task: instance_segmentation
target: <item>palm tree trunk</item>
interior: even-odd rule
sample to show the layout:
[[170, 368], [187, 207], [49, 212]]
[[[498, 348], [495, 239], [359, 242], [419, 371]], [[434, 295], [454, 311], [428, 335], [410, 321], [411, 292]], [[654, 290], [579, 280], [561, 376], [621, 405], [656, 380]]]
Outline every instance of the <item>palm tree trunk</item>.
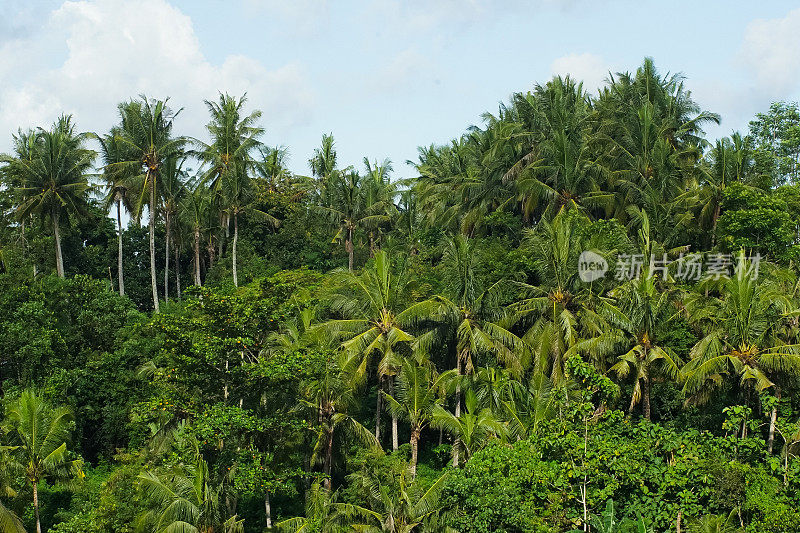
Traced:
[[201, 286], [200, 265], [200, 234], [199, 227], [195, 227], [194, 232], [194, 277], [195, 285]]
[[169, 212], [165, 212], [165, 259], [164, 282], [164, 288], [165, 302], [169, 302], [168, 289], [169, 272], [170, 250], [170, 241], [171, 235], [170, 231], [171, 227], [171, 218]]
[[331, 490], [332, 484], [331, 476], [332, 462], [333, 438], [333, 428], [326, 430], [326, 445], [324, 463], [323, 469], [326, 476], [324, 483], [324, 485], [327, 490]]
[[643, 380], [642, 390], [643, 400], [642, 398], [643, 406], [643, 413], [645, 417], [648, 421], [651, 421], [650, 389], [650, 385], [649, 376], [645, 376]]
[[266, 525], [267, 529], [271, 529], [272, 527], [271, 510], [270, 495], [268, 490], [265, 494], [265, 509]]
[[118, 274], [119, 294], [124, 297], [123, 261], [123, 232], [121, 222], [121, 199], [117, 197], [116, 203], [118, 227]]
[[54, 235], [57, 273], [60, 278], [64, 278], [65, 276], [64, 271], [59, 224], [59, 212], [53, 212], [52, 216], [52, 220]]
[[[399, 447], [398, 432], [398, 419], [396, 415], [392, 414], [391, 418], [392, 440], [392, 447], [393, 451], [397, 451]], [[394, 387], [393, 380], [389, 378], [388, 383], [388, 392], [390, 396], [394, 396]]]
[[213, 237], [211, 236], [210, 235], [209, 240], [207, 247], [209, 256], [209, 263], [208, 267], [209, 271], [213, 267], [215, 260], [215, 248], [213, 242]]
[[348, 268], [351, 273], [353, 270], [354, 249], [353, 240], [353, 233], [352, 228], [348, 227], [347, 233], [346, 244], [345, 242], [346, 249], [348, 253]]
[[238, 213], [234, 213], [233, 220], [234, 218], [234, 232], [232, 248], [232, 267], [233, 281], [235, 286], [238, 287], [237, 266], [237, 254], [238, 232]]
[[180, 272], [179, 257], [179, 250], [177, 246], [173, 246], [174, 259], [175, 265], [175, 277], [176, 285], [177, 297], [180, 301], [181, 297]]
[[33, 491], [33, 502], [35, 511], [36, 525], [36, 529], [37, 533], [41, 533], [42, 531], [39, 512], [38, 487], [38, 482], [34, 482], [32, 485]]
[[[461, 408], [461, 389], [460, 385], [461, 367], [461, 355], [460, 352], [457, 356], [457, 365], [456, 363], [457, 378], [455, 394], [456, 400], [455, 415], [457, 419], [460, 416]], [[458, 450], [459, 440], [457, 436], [453, 444], [452, 453], [452, 463], [453, 467], [458, 467], [459, 463], [459, 454]]]
[[382, 394], [383, 376], [379, 376], [378, 381], [378, 390], [376, 406], [376, 412], [375, 435], [376, 441], [380, 443], [380, 429], [382, 406]]
[[149, 170], [147, 175], [149, 186], [149, 223], [148, 221], [149, 237], [150, 266], [152, 293], [155, 314], [159, 312], [159, 307], [157, 283], [157, 278], [155, 260], [155, 240], [154, 236], [155, 226], [155, 185], [153, 181], [154, 177]]
[[411, 462], [409, 468], [410, 474], [412, 479], [415, 477], [418, 457], [418, 449], [420, 434], [420, 427], [413, 427], [411, 433], [411, 437], [410, 441], [411, 449]]
[[768, 437], [768, 453], [772, 454], [774, 442], [774, 438], [777, 416], [778, 405], [780, 401], [781, 397], [781, 389], [777, 384], [775, 387], [775, 394], [776, 402], [772, 409], [770, 416], [769, 430]]

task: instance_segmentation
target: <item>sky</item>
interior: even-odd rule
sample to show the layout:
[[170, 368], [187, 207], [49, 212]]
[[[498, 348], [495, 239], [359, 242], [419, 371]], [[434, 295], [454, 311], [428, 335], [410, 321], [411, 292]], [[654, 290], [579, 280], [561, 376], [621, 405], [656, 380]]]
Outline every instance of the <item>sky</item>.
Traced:
[[16, 129], [49, 125], [61, 112], [74, 114], [79, 130], [105, 132], [117, 121], [116, 104], [139, 94], [170, 99], [170, 106], [182, 109], [175, 126], [176, 133], [202, 138], [208, 117], [203, 101], [216, 98], [219, 91], [248, 96], [248, 109], [261, 109], [266, 144], [288, 146], [292, 171], [308, 174], [307, 162], [323, 133], [334, 133], [340, 164], [361, 167], [363, 158], [393, 160], [396, 179], [414, 175], [406, 160], [416, 159], [417, 146], [449, 142], [515, 92], [526, 91], [558, 74], [572, 74], [594, 93], [610, 72], [634, 71], [646, 56], [653, 57], [660, 71], [684, 74], [687, 87], [703, 109], [722, 114], [722, 125], [707, 129], [711, 139], [745, 129], [755, 113], [766, 110], [773, 100], [800, 100], [800, 9], [795, 2], [580, 0], [208, 0], [0, 0], [0, 152], [8, 152]]

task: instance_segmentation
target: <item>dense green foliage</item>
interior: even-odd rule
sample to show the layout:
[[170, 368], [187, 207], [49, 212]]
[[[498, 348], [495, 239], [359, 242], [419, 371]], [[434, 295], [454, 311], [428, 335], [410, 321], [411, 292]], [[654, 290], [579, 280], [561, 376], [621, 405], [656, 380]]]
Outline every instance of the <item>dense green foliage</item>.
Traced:
[[12, 153], [0, 157], [0, 531], [103, 532], [417, 531], [508, 532], [800, 532], [800, 270], [799, 107], [781, 102], [754, 118], [749, 131], [710, 143], [702, 127], [721, 118], [696, 106], [681, 76], [663, 76], [649, 58], [635, 72], [614, 74], [596, 95], [587, 94], [576, 80], [558, 77], [512, 98], [449, 144], [420, 148], [413, 179], [393, 180], [393, 163], [365, 158], [358, 167], [341, 165], [330, 133], [309, 157], [309, 177], [288, 171], [286, 149], [264, 145], [265, 130], [244, 96], [208, 100], [207, 143], [180, 133], [181, 113], [144, 96], [119, 104], [119, 123], [96, 134], [79, 134], [70, 116], [48, 128], [16, 133]]

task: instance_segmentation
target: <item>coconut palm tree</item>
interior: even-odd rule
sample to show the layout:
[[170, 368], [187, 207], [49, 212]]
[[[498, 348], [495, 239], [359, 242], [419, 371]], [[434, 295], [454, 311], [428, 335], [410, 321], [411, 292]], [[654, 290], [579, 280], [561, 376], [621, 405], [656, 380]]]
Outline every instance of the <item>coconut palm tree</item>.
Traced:
[[274, 226], [278, 224], [278, 220], [267, 213], [250, 208], [253, 196], [252, 176], [256, 168], [255, 153], [263, 147], [260, 138], [265, 131], [256, 124], [261, 115], [260, 110], [254, 110], [248, 115], [244, 115], [244, 107], [247, 101], [246, 93], [238, 99], [227, 94], [220, 94], [217, 102], [204, 101], [212, 118], [206, 127], [211, 139], [209, 144], [194, 140], [199, 149], [198, 155], [208, 167], [204, 179], [213, 193], [219, 196], [221, 206], [226, 216], [232, 218], [234, 226], [234, 234], [232, 244], [232, 274], [234, 285], [238, 286], [238, 263], [237, 256], [240, 215], [246, 212], [252, 213], [262, 220]]
[[313, 532], [328, 533], [345, 533], [353, 530], [352, 524], [360, 519], [367, 519], [372, 516], [372, 512], [362, 507], [337, 501], [337, 495], [318, 483], [314, 483], [306, 494], [304, 516], [291, 518], [275, 524], [279, 530], [294, 533], [309, 533]]
[[312, 463], [321, 459], [325, 476], [324, 486], [328, 491], [333, 486], [331, 478], [335, 435], [344, 432], [363, 444], [380, 448], [378, 441], [370, 432], [350, 415], [349, 411], [358, 404], [356, 397], [358, 385], [356, 365], [359, 363], [345, 352], [340, 352], [337, 356], [329, 358], [320, 376], [303, 383], [304, 404], [311, 409], [319, 423], [317, 436], [313, 450]]
[[435, 407], [440, 401], [446, 389], [448, 381], [452, 379], [452, 372], [437, 374], [431, 363], [427, 361], [419, 362], [412, 358], [404, 358], [395, 379], [395, 384], [392, 395], [384, 394], [390, 412], [395, 416], [407, 421], [410, 426], [410, 437], [411, 455], [409, 471], [412, 480], [416, 473], [419, 442], [421, 433], [430, 423], [433, 418]]
[[467, 390], [464, 396], [465, 411], [457, 416], [438, 404], [433, 407], [431, 426], [443, 429], [454, 437], [454, 443], [452, 451], [454, 466], [458, 466], [461, 457], [465, 462], [475, 453], [487, 445], [491, 440], [504, 437], [507, 433], [506, 428], [490, 409], [486, 407], [479, 409], [477, 396], [474, 390]]
[[[11, 487], [12, 480], [10, 479], [13, 475], [9, 466], [8, 448], [0, 445], [0, 493], [3, 497], [12, 498], [17, 495], [16, 491]], [[19, 518], [14, 512], [4, 506], [0, 500], [0, 533], [25, 533], [25, 530]]]
[[148, 207], [149, 218], [148, 222], [151, 284], [154, 311], [159, 312], [159, 305], [155, 256], [155, 224], [163, 167], [169, 159], [181, 156], [187, 141], [184, 137], [173, 137], [173, 124], [181, 110], [174, 111], [167, 106], [168, 100], [152, 100], [143, 95], [139, 99], [121, 103], [118, 107], [121, 123], [119, 127], [119, 139], [125, 154], [123, 161], [114, 165], [136, 176], [135, 180], [138, 197], [134, 203], [135, 217], [138, 221], [144, 207]]
[[[338, 272], [338, 289], [330, 297], [330, 310], [341, 317], [330, 320], [318, 326], [328, 335], [338, 339], [344, 339], [343, 348], [349, 353], [359, 358], [358, 373], [363, 379], [376, 355], [381, 357], [376, 369], [381, 383], [384, 376], [395, 374], [399, 364], [398, 350], [409, 349], [414, 337], [408, 330], [424, 317], [434, 314], [433, 306], [426, 302], [419, 302], [424, 289], [417, 280], [411, 279], [407, 271], [402, 267], [397, 274], [393, 271], [389, 254], [382, 250], [377, 253], [373, 262], [360, 275], [350, 272]], [[382, 397], [379, 393], [376, 411], [376, 424], [375, 437], [380, 441], [380, 418]], [[392, 447], [396, 450], [399, 445], [397, 434], [397, 417], [392, 415]], [[388, 383], [390, 395], [393, 383], [390, 379]]]
[[216, 531], [224, 533], [243, 533], [243, 522], [236, 515], [224, 519], [221, 499], [223, 491], [223, 483], [214, 484], [207, 462], [199, 456], [193, 464], [175, 466], [164, 472], [147, 471], [139, 475], [138, 480], [142, 498], [148, 504], [148, 509], [138, 519], [140, 530], [155, 533], [167, 533], [175, 531], [190, 533], [210, 533]]
[[[164, 280], [164, 295], [165, 301], [169, 301], [169, 278], [170, 244], [174, 245], [176, 255], [178, 250], [180, 223], [178, 219], [179, 207], [186, 192], [187, 173], [183, 168], [185, 158], [171, 157], [165, 160], [161, 173], [160, 202], [161, 206], [160, 210], [165, 222], [165, 257]], [[179, 265], [175, 264], [176, 271], [179, 275]]]
[[16, 156], [0, 155], [0, 162], [7, 164], [5, 172], [14, 176], [19, 182], [20, 201], [17, 207], [17, 215], [22, 221], [34, 214], [49, 220], [53, 231], [55, 246], [56, 269], [59, 277], [65, 277], [61, 241], [61, 224], [68, 221], [70, 216], [85, 216], [87, 212], [87, 193], [90, 188], [87, 177], [92, 168], [95, 152], [84, 147], [87, 134], [77, 134], [71, 116], [60, 116], [49, 130], [40, 129], [33, 135], [14, 136]]
[[124, 295], [123, 248], [123, 231], [121, 215], [123, 205], [128, 212], [132, 212], [131, 199], [129, 194], [130, 188], [130, 178], [118, 164], [124, 161], [124, 146], [120, 139], [121, 132], [118, 127], [114, 127], [107, 135], [95, 135], [101, 146], [101, 157], [103, 164], [103, 170], [101, 177], [105, 191], [103, 202], [104, 209], [109, 210], [113, 204], [115, 208], [118, 228], [118, 285], [120, 295]]
[[[447, 531], [445, 511], [441, 497], [450, 474], [446, 472], [425, 489], [410, 471], [400, 474], [397, 491], [393, 490], [379, 480], [366, 478], [360, 481], [367, 487], [366, 492], [369, 498], [365, 523], [356, 525], [356, 530], [374, 533], [411, 533], [417, 531]], [[357, 474], [364, 478], [364, 474]]]
[[[705, 334], [690, 351], [691, 358], [684, 368], [684, 391], [690, 403], [705, 403], [709, 398], [711, 392], [723, 384], [726, 378], [733, 378], [746, 391], [754, 389], [759, 392], [774, 387], [774, 379], [780, 375], [793, 376], [800, 375], [800, 352], [795, 345], [787, 344], [779, 336], [782, 315], [795, 310], [778, 285], [758, 272], [766, 266], [747, 259], [742, 250], [738, 255], [732, 277], [715, 280], [711, 277], [685, 299], [686, 312], [690, 321], [700, 327]], [[715, 284], [719, 295], [704, 296]]]
[[537, 85], [531, 93], [514, 95], [511, 108], [505, 108], [504, 120], [515, 123], [516, 128], [509, 130], [509, 136], [522, 138], [528, 146], [528, 152], [505, 173], [504, 180], [516, 180], [519, 198], [526, 218], [543, 203], [549, 216], [555, 215], [563, 205], [568, 208], [573, 206], [596, 207], [608, 205], [614, 196], [609, 192], [601, 190], [601, 167], [594, 159], [590, 144], [589, 127], [591, 116], [590, 101], [581, 84], [568, 76], [564, 77], [557, 76], [544, 85]]
[[53, 408], [32, 390], [25, 390], [16, 401], [12, 402], [6, 409], [6, 418], [3, 423], [3, 429], [9, 435], [10, 453], [8, 469], [25, 480], [32, 490], [37, 533], [42, 532], [39, 511], [38, 485], [40, 481], [49, 480], [60, 482], [67, 482], [83, 478], [83, 461], [79, 459], [72, 459], [67, 447], [73, 425], [74, 418], [71, 410], [65, 407]]
[[191, 233], [192, 237], [194, 284], [198, 286], [202, 286], [201, 277], [201, 236], [209, 230], [208, 222], [211, 218], [212, 205], [210, 192], [206, 186], [199, 182], [187, 184], [185, 192], [178, 205], [178, 217]]

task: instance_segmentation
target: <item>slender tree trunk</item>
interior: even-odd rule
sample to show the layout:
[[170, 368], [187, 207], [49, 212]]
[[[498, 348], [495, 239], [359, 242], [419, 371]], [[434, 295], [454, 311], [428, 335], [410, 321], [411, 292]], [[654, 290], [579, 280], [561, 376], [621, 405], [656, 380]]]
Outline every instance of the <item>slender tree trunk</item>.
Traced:
[[333, 438], [333, 428], [326, 430], [326, 445], [324, 463], [324, 473], [326, 477], [324, 485], [327, 490], [331, 490], [332, 486], [331, 472], [332, 466]]
[[721, 204], [717, 201], [712, 217], [711, 240], [711, 246], [713, 247], [716, 243], [716, 230], [721, 209]]
[[682, 533], [681, 522], [682, 524], [682, 518], [683, 512], [679, 511], [677, 516], [676, 523], [676, 533]]
[[266, 526], [269, 530], [272, 528], [271, 507], [269, 490], [265, 494], [265, 507]]
[[124, 289], [123, 266], [123, 231], [121, 223], [121, 199], [117, 197], [116, 204], [118, 227], [118, 276], [119, 294], [123, 297], [125, 292]]
[[177, 297], [180, 301], [181, 297], [180, 270], [179, 259], [179, 250], [177, 246], [173, 246], [174, 259], [175, 264], [174, 269], [175, 267], [175, 277], [176, 285]]
[[164, 281], [164, 288], [165, 302], [169, 301], [168, 291], [169, 271], [170, 254], [171, 226], [171, 218], [169, 212], [165, 212], [165, 258]]
[[155, 238], [154, 234], [155, 230], [155, 185], [153, 181], [154, 177], [151, 171], [148, 171], [147, 178], [148, 178], [150, 203], [149, 208], [149, 240], [150, 262], [152, 293], [155, 314], [159, 312], [159, 306], [155, 257]]
[[770, 414], [770, 418], [768, 440], [768, 453], [772, 453], [773, 449], [774, 442], [774, 438], [777, 416], [778, 407], [781, 397], [781, 388], [776, 385], [775, 388], [775, 392], [776, 402], [772, 409]]
[[420, 434], [420, 427], [413, 427], [411, 433], [410, 446], [411, 444], [411, 461], [409, 469], [412, 479], [416, 476], [416, 472], [418, 456], [418, 449]]
[[38, 487], [38, 482], [34, 482], [32, 485], [33, 491], [33, 500], [35, 512], [36, 524], [36, 529], [37, 533], [42, 533], [39, 510]]
[[194, 232], [194, 281], [196, 286], [201, 286], [200, 265], [200, 234], [199, 227], [195, 227]]
[[648, 421], [651, 421], [651, 415], [650, 392], [650, 381], [649, 376], [645, 376], [643, 380], [642, 390], [643, 396], [643, 413], [645, 417]]
[[[398, 420], [396, 415], [392, 414], [391, 418], [392, 440], [392, 448], [394, 452], [399, 448], [398, 431]], [[392, 379], [390, 378], [388, 382], [389, 395], [393, 396], [394, 390], [394, 384]]]
[[59, 215], [57, 211], [52, 214], [52, 220], [54, 235], [57, 273], [60, 278], [65, 278], [64, 270], [59, 223]]
[[353, 240], [353, 233], [352, 228], [348, 227], [347, 233], [346, 244], [346, 250], [348, 254], [348, 268], [351, 273], [353, 270], [354, 249]]
[[233, 217], [234, 223], [234, 233], [232, 247], [232, 267], [233, 281], [235, 286], [238, 287], [237, 266], [237, 254], [238, 232], [238, 213], [234, 213]]
[[380, 430], [382, 407], [382, 394], [383, 376], [379, 375], [378, 380], [378, 392], [376, 406], [376, 414], [375, 435], [376, 441], [380, 442]]
[[[461, 393], [460, 378], [462, 370], [461, 367], [462, 359], [460, 352], [457, 356], [457, 365], [456, 363], [457, 378], [455, 394], [456, 400], [455, 414], [456, 418], [460, 417], [461, 407]], [[459, 463], [459, 438], [456, 436], [452, 450], [452, 463], [453, 467], [458, 467]]]
[[210, 236], [208, 245], [209, 263], [208, 270], [212, 269], [215, 261], [215, 248], [213, 244], [213, 240]]

